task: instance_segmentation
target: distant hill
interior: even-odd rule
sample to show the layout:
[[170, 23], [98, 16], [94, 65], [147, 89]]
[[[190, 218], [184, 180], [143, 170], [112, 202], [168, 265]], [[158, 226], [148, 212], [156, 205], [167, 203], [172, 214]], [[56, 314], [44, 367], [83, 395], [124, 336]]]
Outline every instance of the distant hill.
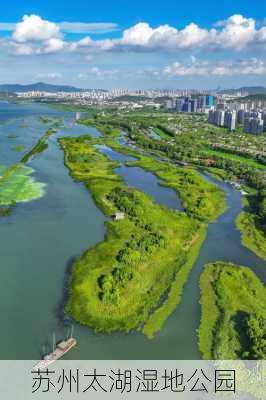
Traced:
[[236, 89], [230, 89], [220, 90], [219, 93], [224, 94], [229, 94], [233, 95], [238, 92], [243, 91], [241, 92], [245, 92], [249, 95], [266, 94], [266, 87], [260, 86], [255, 86], [253, 87], [243, 87]]
[[19, 92], [37, 91], [54, 92], [76, 92], [89, 91], [93, 89], [85, 89], [77, 88], [72, 86], [64, 85], [56, 85], [39, 82], [37, 83], [25, 85], [17, 84], [0, 84], [0, 92], [7, 92], [7, 91], [12, 93]]
[[241, 98], [241, 102], [254, 101], [264, 101], [265, 103], [266, 99], [266, 91], [265, 93], [259, 94], [247, 95], [249, 96], [243, 97]]

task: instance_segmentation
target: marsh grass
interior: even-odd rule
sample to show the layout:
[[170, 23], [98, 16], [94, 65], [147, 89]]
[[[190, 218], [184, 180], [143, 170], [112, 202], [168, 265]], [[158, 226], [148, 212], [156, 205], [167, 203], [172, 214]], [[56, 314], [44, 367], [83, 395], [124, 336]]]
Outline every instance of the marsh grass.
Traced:
[[[74, 179], [83, 182], [90, 191], [97, 205], [109, 217], [117, 211], [124, 211], [125, 219], [118, 221], [108, 221], [107, 226], [107, 233], [104, 241], [86, 252], [75, 262], [70, 283], [70, 295], [66, 310], [78, 321], [97, 330], [106, 332], [119, 331], [128, 332], [133, 329], [139, 329], [148, 321], [142, 332], [151, 337], [157, 332], [180, 300], [183, 286], [196, 258], [206, 230], [206, 225], [197, 218], [156, 204], [151, 198], [142, 192], [128, 187], [114, 171], [119, 163], [111, 161], [94, 147], [95, 140], [91, 140], [87, 136], [76, 138], [63, 138], [59, 140], [65, 155], [65, 163]], [[174, 175], [174, 170], [165, 169], [162, 163], [149, 164], [149, 159], [145, 158], [146, 165], [151, 166], [157, 175], [164, 173], [164, 178], [168, 178], [166, 184], [170, 186], [170, 178], [174, 184], [178, 179], [178, 174]], [[209, 191], [221, 199], [219, 206], [224, 203], [221, 194], [199, 177], [202, 187], [205, 182]], [[204, 220], [215, 218], [219, 211], [217, 202]], [[116, 271], [120, 271], [118, 280]]]
[[236, 226], [241, 233], [241, 238], [243, 245], [252, 251], [257, 255], [266, 261], [266, 236], [262, 229], [259, 229], [258, 224], [256, 224], [256, 215], [243, 211], [238, 216], [236, 220]]
[[[249, 268], [222, 262], [218, 262], [206, 265], [200, 279], [200, 284], [201, 296], [200, 300], [201, 308], [201, 318], [199, 330], [199, 347], [204, 359], [240, 359], [265, 358], [266, 354], [265, 343], [265, 337], [263, 340], [263, 330], [265, 336], [266, 320], [266, 290], [263, 284]], [[257, 324], [257, 328], [253, 328]]]

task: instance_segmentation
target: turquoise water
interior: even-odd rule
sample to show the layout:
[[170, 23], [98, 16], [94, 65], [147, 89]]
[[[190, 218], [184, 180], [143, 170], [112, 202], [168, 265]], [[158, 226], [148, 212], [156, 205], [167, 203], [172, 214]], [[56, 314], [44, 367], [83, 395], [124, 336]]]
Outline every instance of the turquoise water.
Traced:
[[[11, 164], [17, 161], [19, 155], [10, 149], [10, 142], [23, 140], [26, 148], [30, 148], [48, 127], [38, 119], [41, 114], [63, 119], [63, 127], [49, 139], [49, 148], [28, 164], [34, 171], [33, 175], [37, 180], [46, 184], [46, 192], [42, 198], [31, 202], [17, 205], [12, 215], [1, 219], [0, 230], [1, 277], [0, 282], [0, 311], [2, 316], [0, 334], [0, 359], [39, 359], [42, 353], [51, 349], [52, 333], [55, 332], [57, 340], [62, 339], [67, 333], [69, 326], [73, 323], [75, 335], [78, 341], [78, 347], [67, 355], [69, 359], [196, 359], [200, 357], [197, 348], [196, 335], [199, 319], [199, 298], [198, 283], [200, 272], [206, 262], [220, 260], [230, 261], [252, 267], [259, 276], [265, 280], [265, 266], [262, 260], [241, 245], [239, 232], [234, 228], [234, 219], [241, 209], [241, 194], [225, 183], [217, 183], [227, 194], [228, 209], [217, 221], [209, 226], [207, 238], [203, 246], [196, 264], [186, 285], [182, 302], [168, 320], [163, 328], [154, 340], [149, 340], [139, 333], [103, 335], [94, 333], [89, 329], [75, 324], [62, 312], [70, 270], [74, 259], [80, 255], [83, 251], [104, 239], [106, 218], [96, 207], [91, 196], [83, 185], [73, 181], [63, 163], [63, 153], [58, 145], [57, 138], [65, 135], [98, 134], [97, 129], [80, 126], [74, 123], [74, 114], [57, 112], [40, 105], [9, 105], [0, 103], [0, 164]], [[140, 169], [132, 174], [132, 169], [125, 167], [123, 158], [119, 172], [131, 186], [141, 185], [157, 202], [178, 201], [172, 198], [173, 193], [160, 186], [153, 175]], [[7, 132], [15, 129], [20, 139], [8, 139]]]

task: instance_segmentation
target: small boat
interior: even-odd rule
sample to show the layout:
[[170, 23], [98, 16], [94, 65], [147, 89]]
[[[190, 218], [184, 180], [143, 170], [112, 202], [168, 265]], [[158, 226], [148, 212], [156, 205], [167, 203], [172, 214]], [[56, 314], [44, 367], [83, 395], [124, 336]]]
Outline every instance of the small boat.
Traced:
[[42, 360], [35, 365], [33, 369], [33, 371], [46, 371], [50, 365], [54, 363], [55, 361], [59, 360], [73, 348], [77, 345], [77, 340], [73, 337], [72, 333], [71, 336], [66, 340], [59, 342], [55, 347], [55, 337], [54, 339], [53, 352], [45, 355]]

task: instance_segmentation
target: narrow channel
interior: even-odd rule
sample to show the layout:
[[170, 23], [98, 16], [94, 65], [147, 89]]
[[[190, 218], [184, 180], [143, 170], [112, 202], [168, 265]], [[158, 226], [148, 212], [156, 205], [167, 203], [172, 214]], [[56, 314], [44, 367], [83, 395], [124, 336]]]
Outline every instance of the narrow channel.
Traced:
[[116, 161], [120, 161], [121, 165], [114, 171], [119, 175], [123, 177], [128, 186], [132, 187], [144, 192], [150, 196], [157, 203], [176, 210], [183, 211], [183, 206], [182, 208], [181, 202], [177, 195], [175, 191], [169, 187], [163, 186], [163, 181], [159, 179], [153, 174], [139, 167], [129, 167], [125, 165], [125, 161], [133, 161], [136, 159], [130, 156], [119, 153], [106, 146], [102, 145], [98, 145], [97, 148], [110, 159]]

